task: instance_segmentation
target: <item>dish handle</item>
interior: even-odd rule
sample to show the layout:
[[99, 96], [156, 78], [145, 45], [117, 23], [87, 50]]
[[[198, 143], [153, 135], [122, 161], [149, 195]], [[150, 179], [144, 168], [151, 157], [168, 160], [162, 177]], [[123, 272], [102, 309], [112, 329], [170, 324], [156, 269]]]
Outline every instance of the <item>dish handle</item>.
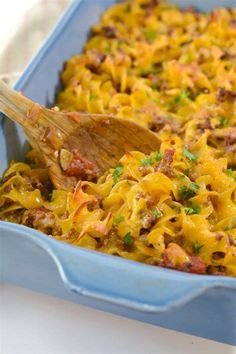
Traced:
[[196, 297], [212, 287], [234, 287], [236, 290], [236, 279], [223, 277], [190, 274], [172, 270], [142, 264], [117, 257], [75, 247], [61, 243], [57, 243], [50, 247], [50, 253], [56, 264], [65, 286], [72, 292], [98, 300], [107, 301], [116, 305], [124, 306], [130, 309], [148, 312], [161, 312], [169, 310], [176, 306], [182, 305]]
[[[134, 310], [146, 312], [162, 312], [183, 304], [191, 300], [212, 287], [228, 287], [236, 289], [236, 278], [231, 278], [189, 274], [177, 271], [151, 266], [109, 255], [76, 247], [54, 239], [32, 229], [19, 225], [4, 222], [0, 222], [0, 250], [3, 250], [3, 257], [5, 264], [11, 264], [8, 258], [12, 258], [17, 269], [12, 269], [13, 275], [17, 272], [19, 277], [26, 277], [21, 273], [30, 272], [31, 276], [35, 278], [37, 270], [48, 277], [48, 273], [46, 258], [53, 260], [58, 270], [61, 280], [68, 291], [94, 299], [107, 302]], [[4, 261], [0, 265], [3, 264], [3, 277], [5, 272], [11, 271], [11, 267], [4, 266]]]

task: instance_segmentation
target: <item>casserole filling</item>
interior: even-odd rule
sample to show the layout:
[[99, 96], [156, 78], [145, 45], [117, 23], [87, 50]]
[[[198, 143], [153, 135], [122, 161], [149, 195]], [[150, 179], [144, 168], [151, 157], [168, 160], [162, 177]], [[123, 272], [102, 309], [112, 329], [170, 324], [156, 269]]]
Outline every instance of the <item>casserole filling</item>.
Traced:
[[73, 193], [53, 189], [47, 172], [34, 149], [27, 155], [28, 163], [12, 162], [2, 179], [0, 187], [0, 219], [27, 225], [65, 242], [157, 266], [162, 266], [192, 273], [236, 276], [236, 108], [236, 9], [219, 8], [209, 14], [199, 13], [193, 8], [182, 10], [163, 1], [153, 0], [131, 0], [114, 5], [103, 14], [99, 25], [94, 26], [83, 53], [72, 58], [67, 62], [61, 76], [64, 87], [57, 97], [56, 105], [62, 110], [98, 113], [111, 113], [120, 117], [133, 120], [157, 133], [162, 142], [160, 149], [147, 156], [137, 151], [125, 153], [115, 169], [109, 171], [96, 182], [79, 181]]

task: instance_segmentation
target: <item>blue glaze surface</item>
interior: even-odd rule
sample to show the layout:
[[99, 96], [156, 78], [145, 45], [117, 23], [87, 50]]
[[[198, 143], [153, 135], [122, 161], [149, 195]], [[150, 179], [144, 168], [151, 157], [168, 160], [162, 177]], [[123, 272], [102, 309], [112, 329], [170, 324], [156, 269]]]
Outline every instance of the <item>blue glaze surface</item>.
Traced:
[[[227, 343], [236, 345], [236, 279], [223, 277], [193, 275], [145, 265], [108, 255], [75, 247], [55, 240], [35, 230], [18, 225], [0, 222], [0, 280], [9, 282], [76, 302], [120, 315]], [[55, 93], [59, 86], [59, 74], [63, 67], [64, 62], [73, 55], [81, 51], [88, 35], [89, 27], [98, 21], [101, 14], [105, 9], [117, 1], [111, 0], [78, 0], [73, 2], [51, 35], [17, 83], [16, 88], [23, 91], [28, 97], [39, 103], [49, 106], [53, 104]], [[0, 174], [7, 166], [10, 159], [22, 159], [25, 140], [21, 130], [8, 120], [1, 117], [0, 134]], [[220, 1], [210, 0], [187, 1], [175, 0], [174, 2], [183, 7], [196, 4], [200, 11], [208, 11], [216, 6], [236, 6], [236, 1], [224, 0]]]

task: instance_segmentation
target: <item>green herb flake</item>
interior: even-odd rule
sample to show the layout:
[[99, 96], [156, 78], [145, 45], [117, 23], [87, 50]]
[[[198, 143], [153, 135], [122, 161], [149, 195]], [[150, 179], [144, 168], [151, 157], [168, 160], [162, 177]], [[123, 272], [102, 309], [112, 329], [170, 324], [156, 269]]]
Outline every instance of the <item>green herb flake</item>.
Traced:
[[148, 31], [147, 29], [146, 35], [146, 39], [149, 41], [154, 41], [156, 39], [157, 35], [156, 31], [149, 29]]
[[184, 169], [183, 173], [185, 176], [189, 176], [190, 170], [190, 168], [185, 170]]
[[165, 108], [168, 110], [172, 110], [173, 108], [173, 103], [170, 102], [165, 104]]
[[193, 250], [195, 254], [198, 254], [200, 251], [204, 246], [204, 244], [200, 245], [198, 241], [195, 241], [192, 246]]
[[125, 220], [125, 217], [122, 215], [116, 215], [114, 218], [114, 220], [115, 224], [119, 224]]
[[184, 210], [186, 215], [200, 214], [201, 210], [201, 207], [200, 206], [197, 206], [193, 207], [185, 207]]
[[179, 96], [176, 97], [174, 101], [175, 103], [179, 103], [183, 100], [187, 98], [189, 98], [190, 93], [188, 93], [190, 92], [186, 90], [182, 90]]
[[195, 193], [199, 188], [200, 190], [200, 185], [196, 184], [198, 183], [191, 182], [189, 186], [191, 190], [193, 190]]
[[233, 177], [233, 173], [234, 171], [230, 168], [225, 171], [225, 172], [228, 176]]
[[186, 149], [183, 149], [183, 153], [185, 157], [189, 159], [189, 160], [193, 162], [197, 160], [197, 157]]
[[162, 214], [159, 210], [155, 210], [154, 212], [153, 210], [153, 216], [157, 219], [159, 219], [162, 215]]
[[163, 153], [161, 152], [157, 152], [155, 158], [156, 161], [161, 161], [163, 157]]
[[131, 245], [133, 242], [133, 237], [132, 237], [130, 232], [129, 232], [124, 236], [123, 240], [126, 245]]
[[149, 158], [146, 158], [140, 161], [141, 166], [146, 167], [144, 166], [149, 166], [153, 164], [153, 162], [151, 157], [147, 157]]
[[195, 192], [190, 189], [189, 188], [185, 186], [181, 186], [179, 190], [179, 195], [182, 200], [187, 200], [193, 197], [194, 195], [195, 197]]
[[226, 170], [225, 169], [225, 173], [230, 177], [236, 179], [236, 176], [235, 171], [230, 168]]
[[123, 166], [122, 164], [118, 164], [118, 165], [114, 171], [112, 177], [113, 175], [113, 180], [115, 184], [118, 182], [119, 178], [123, 172]]
[[219, 119], [220, 123], [220, 127], [223, 128], [225, 128], [228, 124], [228, 118], [226, 117], [220, 116]]
[[193, 210], [195, 214], [200, 214], [201, 212], [201, 207], [200, 206], [197, 206], [193, 207]]
[[181, 186], [179, 190], [179, 195], [182, 200], [187, 200], [195, 196], [197, 191], [200, 187], [198, 184], [192, 182], [192, 183], [189, 184], [189, 187], [185, 186]]
[[91, 101], [97, 99], [98, 96], [94, 93], [91, 93], [89, 98], [90, 100]]

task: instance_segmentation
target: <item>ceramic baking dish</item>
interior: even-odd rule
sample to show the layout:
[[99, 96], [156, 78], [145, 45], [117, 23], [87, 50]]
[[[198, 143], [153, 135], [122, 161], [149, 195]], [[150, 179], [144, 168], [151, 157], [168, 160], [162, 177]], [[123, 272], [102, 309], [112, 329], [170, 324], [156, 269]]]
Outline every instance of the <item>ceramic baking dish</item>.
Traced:
[[[236, 344], [236, 278], [192, 275], [166, 269], [162, 269], [83, 249], [60, 242], [24, 226], [0, 222], [0, 271], [1, 281], [9, 282], [106, 311], [165, 327], [231, 344]], [[91, 25], [97, 22], [101, 13], [115, 2], [114, 0], [83, 0], [73, 2], [51, 35], [17, 83], [16, 88], [23, 91], [30, 98], [44, 105], [52, 106], [59, 83], [59, 74], [63, 67], [63, 63], [73, 55], [81, 51]], [[0, 130], [0, 174], [4, 171], [11, 159], [23, 159], [25, 141], [21, 130], [2, 116]], [[174, 1], [181, 6], [196, 5], [200, 10], [207, 11], [216, 6], [236, 6], [236, 1], [192, 0], [186, 1]]]

